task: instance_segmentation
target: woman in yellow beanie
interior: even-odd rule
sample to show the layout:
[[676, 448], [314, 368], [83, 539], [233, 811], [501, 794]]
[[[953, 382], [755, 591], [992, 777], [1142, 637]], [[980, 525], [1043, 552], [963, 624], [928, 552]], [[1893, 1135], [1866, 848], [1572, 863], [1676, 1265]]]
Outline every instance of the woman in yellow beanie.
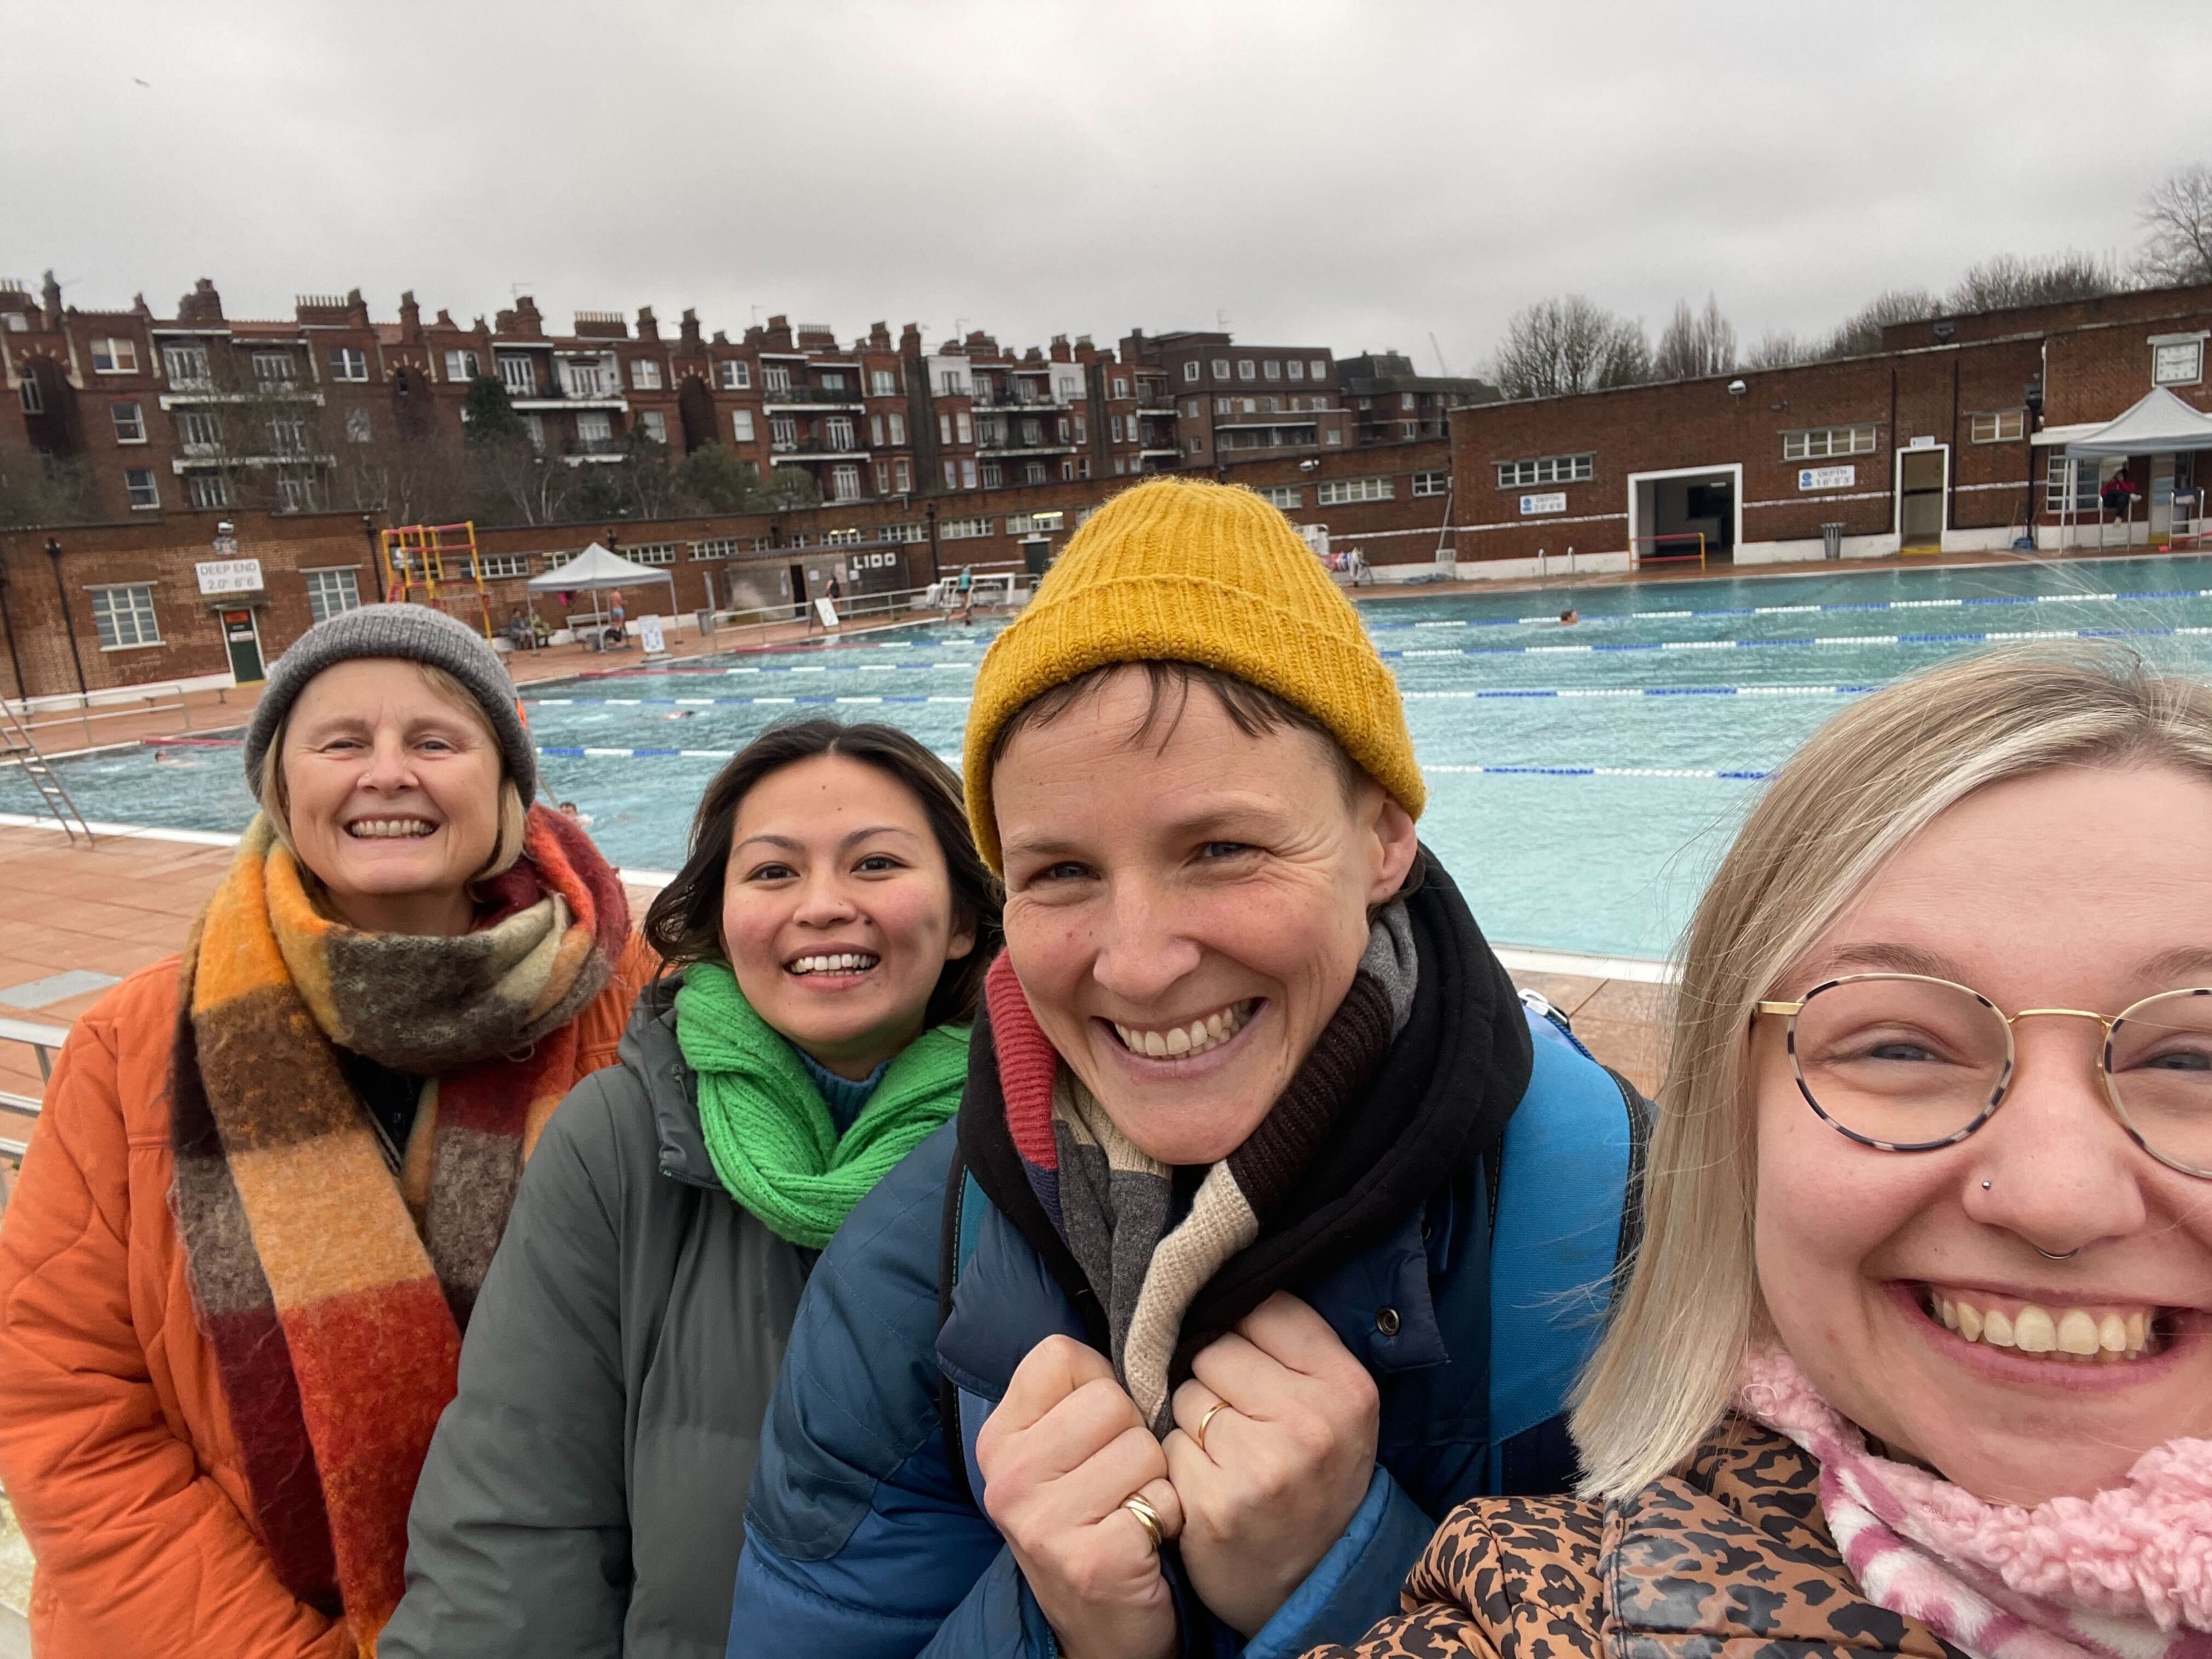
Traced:
[[763, 1435], [732, 1624], [731, 1655], [1269, 1656], [1355, 1637], [1383, 1613], [1439, 1517], [1469, 1496], [1569, 1485], [1563, 1396], [1598, 1328], [1642, 1120], [1641, 1102], [1548, 1021], [1527, 1013], [1452, 883], [1415, 837], [1425, 793], [1395, 684], [1348, 604], [1282, 515], [1246, 489], [1169, 481], [1132, 488], [1097, 513], [981, 665], [965, 745], [964, 786], [978, 846], [1006, 881], [1006, 951], [988, 974], [961, 1113], [859, 1206], [813, 1275]]

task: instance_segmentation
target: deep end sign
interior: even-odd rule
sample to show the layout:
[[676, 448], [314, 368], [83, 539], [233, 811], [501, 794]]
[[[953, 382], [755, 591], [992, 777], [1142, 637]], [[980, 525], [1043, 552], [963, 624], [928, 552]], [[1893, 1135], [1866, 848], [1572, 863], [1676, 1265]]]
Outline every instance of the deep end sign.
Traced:
[[1566, 509], [1566, 497], [1564, 491], [1543, 494], [1524, 495], [1520, 497], [1520, 513], [1523, 515], [1563, 514]]
[[1801, 491], [1830, 490], [1854, 487], [1856, 483], [1856, 465], [1800, 469], [1798, 475], [1798, 487]]

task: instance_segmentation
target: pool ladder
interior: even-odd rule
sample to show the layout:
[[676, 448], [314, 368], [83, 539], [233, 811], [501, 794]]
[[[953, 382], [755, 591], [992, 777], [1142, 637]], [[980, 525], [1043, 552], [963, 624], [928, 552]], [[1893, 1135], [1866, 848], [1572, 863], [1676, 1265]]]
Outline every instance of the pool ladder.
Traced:
[[0, 763], [12, 763], [19, 765], [74, 845], [81, 835], [87, 847], [93, 846], [94, 838], [87, 823], [39, 748], [29, 729], [4, 699], [0, 699]]

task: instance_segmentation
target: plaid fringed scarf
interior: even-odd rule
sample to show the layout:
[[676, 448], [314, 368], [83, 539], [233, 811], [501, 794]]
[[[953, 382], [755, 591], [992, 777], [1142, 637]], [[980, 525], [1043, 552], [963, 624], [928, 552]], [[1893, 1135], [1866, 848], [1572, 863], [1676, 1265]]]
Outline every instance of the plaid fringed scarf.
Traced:
[[1378, 915], [1350, 990], [1280, 1098], [1242, 1145], [1202, 1176], [1187, 1214], [1171, 1225], [1175, 1171], [1135, 1147], [1064, 1066], [1039, 1029], [1006, 956], [988, 975], [987, 998], [1010, 1133], [1031, 1188], [1105, 1310], [1115, 1374], [1158, 1434], [1171, 1429], [1171, 1369], [1188, 1310], [1218, 1271], [1280, 1216], [1286, 1198], [1411, 1016], [1419, 969], [1406, 906], [1400, 902]]
[[[365, 1655], [402, 1595], [407, 1510], [434, 1426], [454, 1392], [461, 1334], [508, 1214], [526, 1151], [574, 1074], [574, 1017], [605, 985], [628, 936], [628, 906], [618, 878], [578, 829], [555, 813], [531, 811], [522, 863], [486, 887], [487, 921], [455, 939], [384, 935], [353, 931], [318, 911], [295, 860], [258, 818], [203, 916], [180, 969], [180, 1011], [173, 1084], [173, 1203], [199, 1317], [216, 1356], [260, 1534], [281, 1580], [301, 1600], [343, 1619]], [[428, 1080], [397, 1175], [370, 1115], [344, 1082], [333, 1044]]]

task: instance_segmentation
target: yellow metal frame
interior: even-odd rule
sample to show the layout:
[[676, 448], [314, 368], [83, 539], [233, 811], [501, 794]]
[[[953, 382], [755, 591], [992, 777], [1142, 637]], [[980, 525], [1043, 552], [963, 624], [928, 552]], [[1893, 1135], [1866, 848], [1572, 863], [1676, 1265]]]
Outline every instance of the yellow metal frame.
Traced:
[[493, 634], [490, 597], [483, 581], [473, 521], [441, 526], [418, 525], [388, 528], [380, 533], [380, 586], [386, 601], [424, 604], [452, 613], [455, 600], [475, 600], [478, 624], [488, 641]]
[[[1665, 541], [1686, 541], [1693, 534], [1696, 538], [1698, 544], [1696, 557], [1701, 570], [1707, 568], [1707, 543], [1705, 532], [1668, 532], [1637, 538], [1636, 541], [1639, 544]], [[1642, 568], [1649, 556], [1635, 551], [1632, 559], [1632, 568]], [[1662, 560], [1681, 559], [1686, 561], [1688, 555], [1685, 554], [1660, 556]]]

